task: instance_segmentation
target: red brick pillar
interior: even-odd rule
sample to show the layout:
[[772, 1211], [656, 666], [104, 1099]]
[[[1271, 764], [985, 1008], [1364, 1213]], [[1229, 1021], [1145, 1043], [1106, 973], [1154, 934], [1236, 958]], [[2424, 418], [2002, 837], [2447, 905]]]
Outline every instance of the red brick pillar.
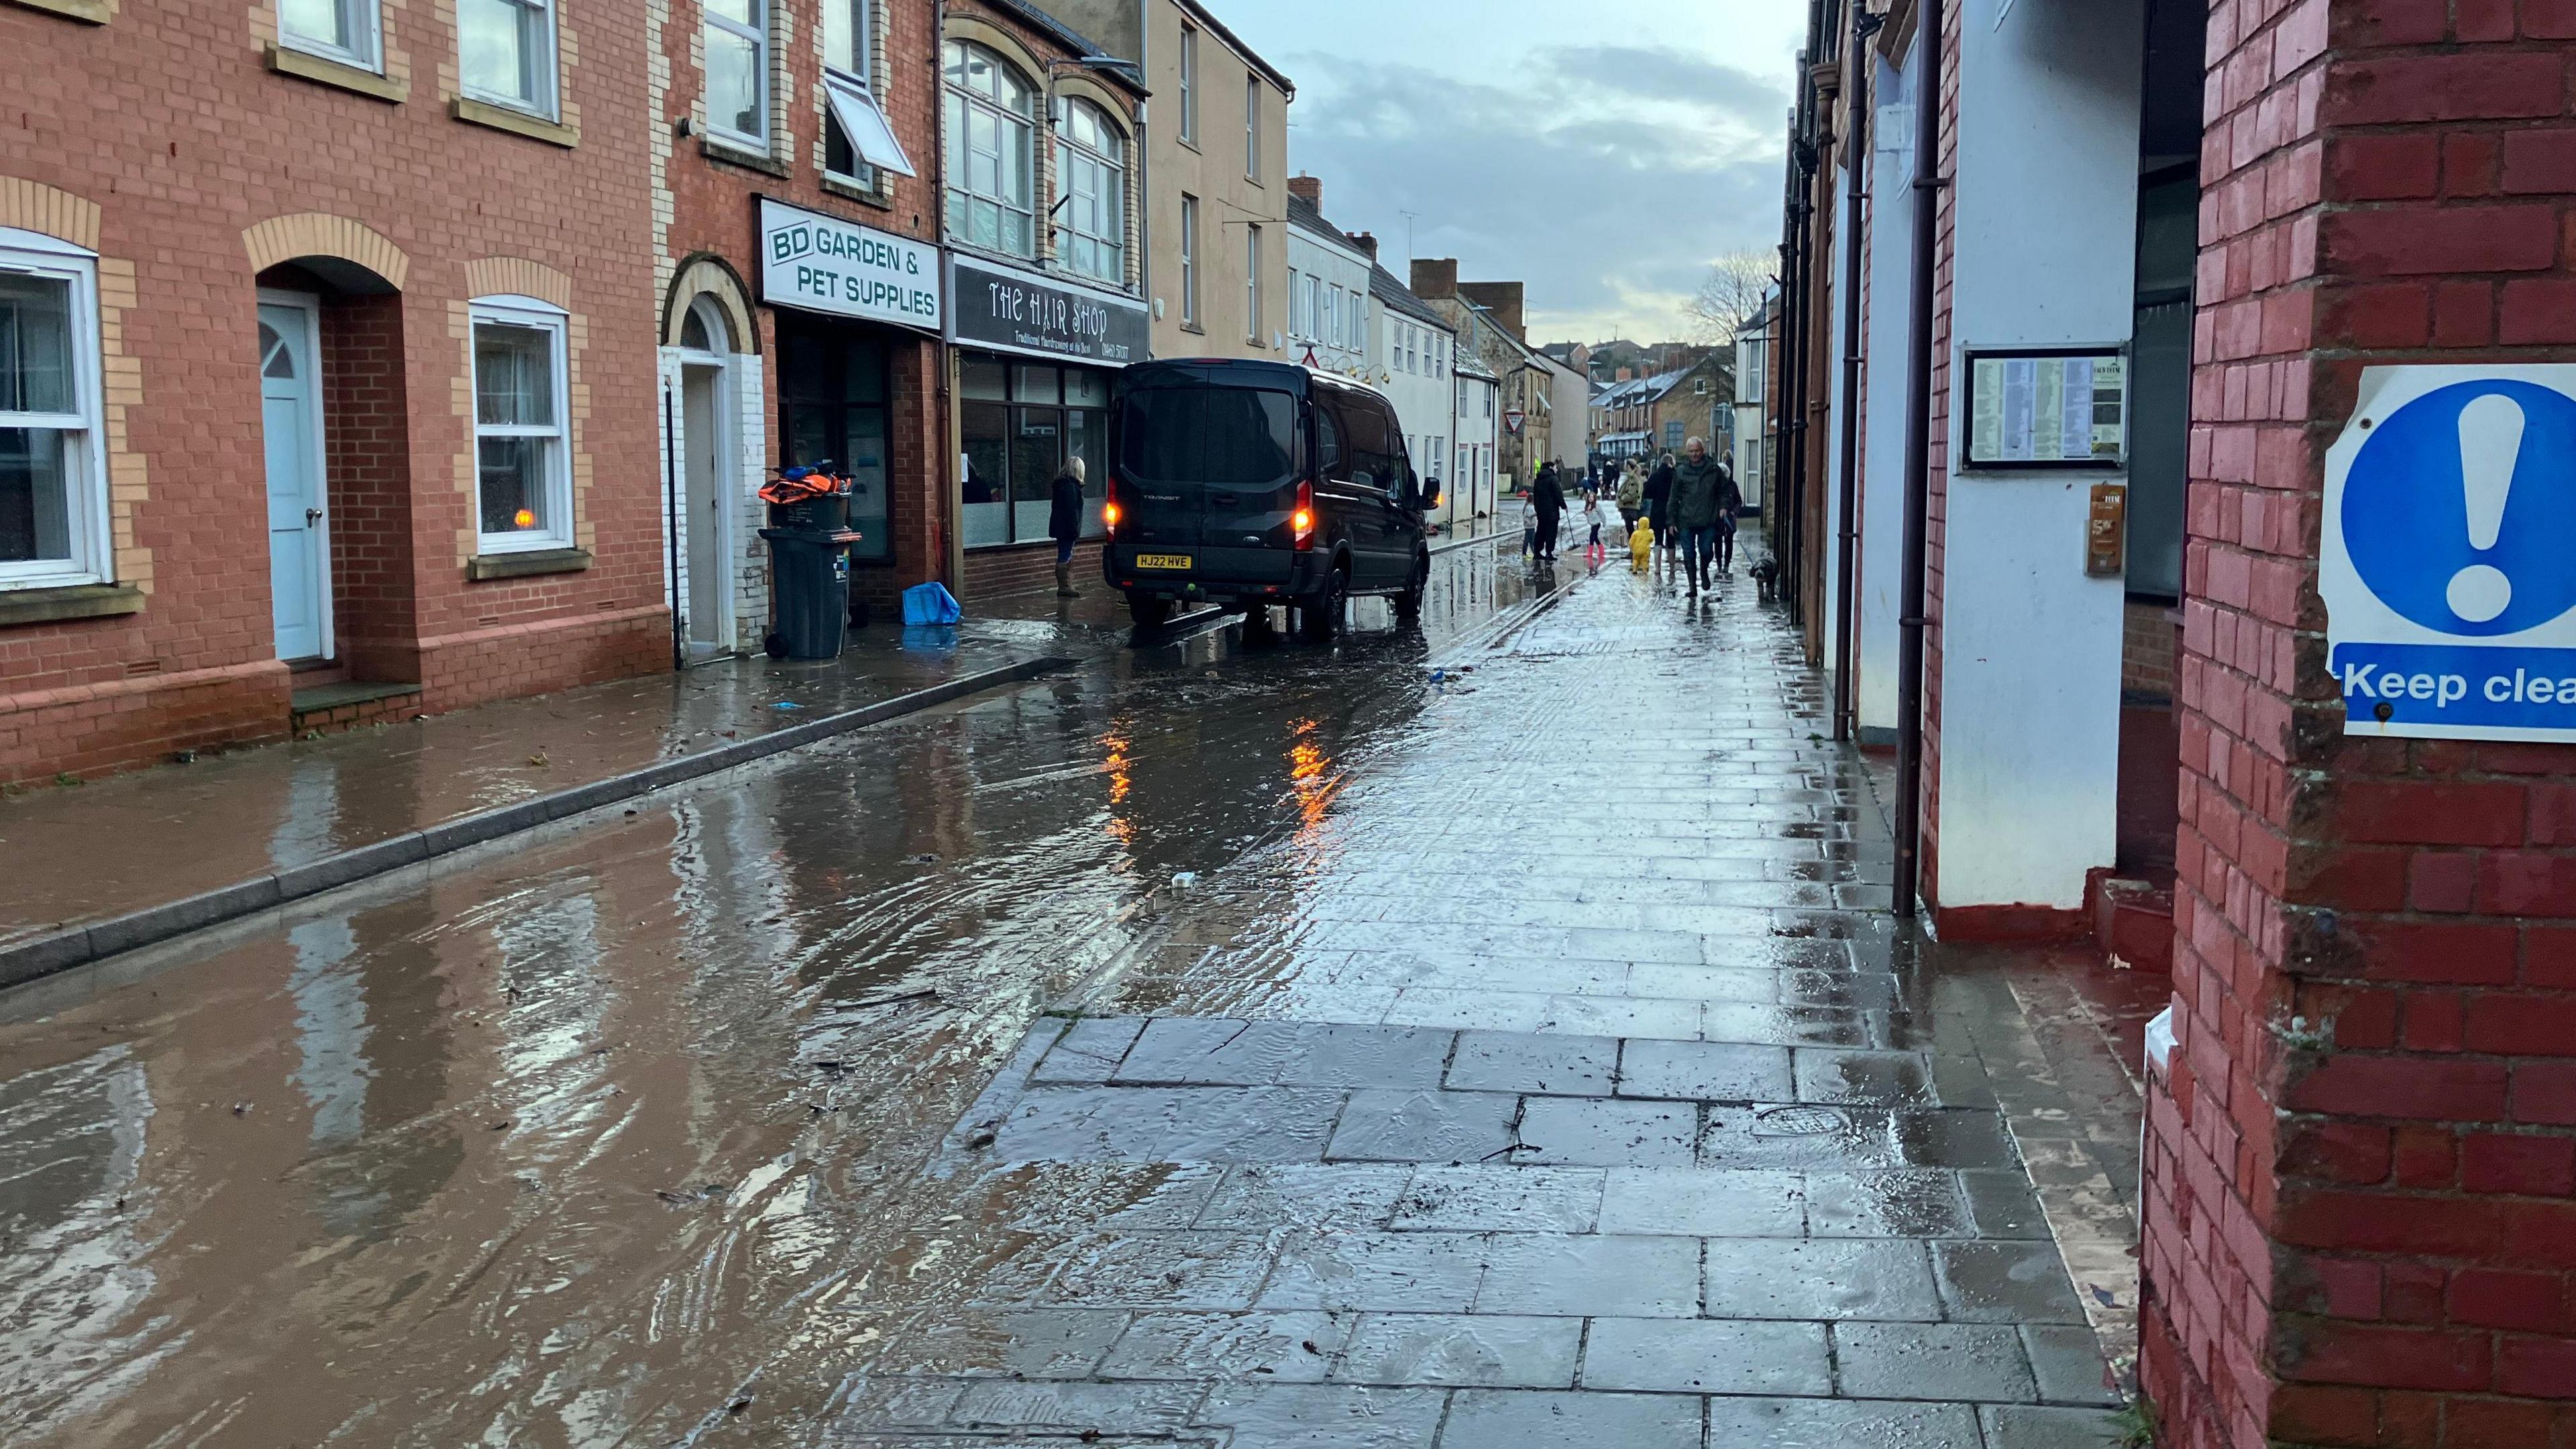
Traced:
[[2181, 822], [2174, 1011], [2181, 1044], [2148, 1107], [2142, 1373], [2171, 1446], [2504, 1446], [2561, 1449], [2576, 1442], [2576, 747], [2345, 738], [2317, 586], [2324, 453], [2352, 415], [2364, 366], [2576, 357], [2576, 130], [2569, 104], [2576, 0], [2220, 0], [2211, 11], [2185, 634], [2180, 666]]

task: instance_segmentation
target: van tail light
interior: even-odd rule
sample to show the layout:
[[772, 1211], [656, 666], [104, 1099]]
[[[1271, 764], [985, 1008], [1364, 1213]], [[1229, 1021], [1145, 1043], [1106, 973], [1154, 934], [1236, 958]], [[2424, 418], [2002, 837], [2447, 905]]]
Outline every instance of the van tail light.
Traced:
[[1119, 499], [1120, 492], [1117, 481], [1113, 478], [1107, 481], [1102, 512], [1103, 529], [1114, 539], [1124, 511]]
[[1315, 520], [1314, 501], [1311, 482], [1301, 481], [1298, 485], [1291, 520], [1292, 534], [1295, 548], [1305, 550], [1312, 548]]

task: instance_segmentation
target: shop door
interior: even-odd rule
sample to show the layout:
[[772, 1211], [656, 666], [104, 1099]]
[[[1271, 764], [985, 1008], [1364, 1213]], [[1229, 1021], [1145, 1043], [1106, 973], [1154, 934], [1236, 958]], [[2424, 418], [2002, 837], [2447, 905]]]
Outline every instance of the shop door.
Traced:
[[275, 643], [278, 657], [290, 661], [329, 658], [331, 651], [326, 508], [316, 342], [319, 306], [313, 299], [264, 294], [258, 306], [261, 389]]
[[683, 363], [683, 444], [688, 584], [686, 637], [691, 655], [699, 657], [728, 652], [734, 647], [734, 621], [729, 599], [732, 555], [727, 501], [730, 472], [727, 464], [735, 443], [723, 392], [724, 368], [691, 361]]

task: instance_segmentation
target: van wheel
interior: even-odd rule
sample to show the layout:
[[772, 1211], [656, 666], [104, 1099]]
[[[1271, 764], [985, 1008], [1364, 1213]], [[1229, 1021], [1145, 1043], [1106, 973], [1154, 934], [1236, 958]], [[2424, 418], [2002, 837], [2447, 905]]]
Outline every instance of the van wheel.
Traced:
[[1394, 611], [1399, 621], [1408, 624], [1419, 621], [1427, 592], [1429, 568], [1428, 558], [1426, 554], [1417, 556], [1412, 575], [1406, 586], [1393, 600]]
[[1145, 595], [1131, 592], [1126, 595], [1127, 605], [1133, 621], [1140, 628], [1158, 628], [1167, 623], [1173, 612], [1173, 601], [1167, 598]]
[[1328, 576], [1323, 588], [1316, 593], [1301, 597], [1298, 601], [1300, 637], [1309, 644], [1330, 644], [1339, 632], [1348, 590], [1347, 574], [1337, 567]]

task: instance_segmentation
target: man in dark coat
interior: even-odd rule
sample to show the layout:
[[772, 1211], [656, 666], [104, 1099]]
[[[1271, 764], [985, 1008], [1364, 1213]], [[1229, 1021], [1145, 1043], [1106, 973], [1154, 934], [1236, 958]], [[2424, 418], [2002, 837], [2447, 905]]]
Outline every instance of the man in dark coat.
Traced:
[[1075, 547], [1081, 536], [1085, 506], [1086, 464], [1080, 456], [1073, 456], [1052, 482], [1049, 533], [1058, 546], [1055, 573], [1057, 597], [1069, 598], [1080, 596], [1071, 581], [1071, 568]]
[[1669, 504], [1675, 472], [1672, 456], [1665, 453], [1652, 469], [1644, 486], [1643, 497], [1647, 508], [1650, 525], [1657, 543], [1667, 554], [1666, 563], [1674, 545], [1669, 518]]
[[1530, 502], [1537, 521], [1538, 561], [1549, 562], [1555, 559], [1558, 533], [1567, 502], [1558, 478], [1557, 464], [1551, 460], [1539, 469]]
[[1675, 471], [1671, 497], [1672, 519], [1684, 542], [1684, 559], [1690, 590], [1694, 594], [1711, 585], [1710, 574], [1717, 561], [1721, 535], [1741, 505], [1740, 493], [1725, 465], [1709, 453], [1702, 438], [1689, 439], [1684, 460]]

